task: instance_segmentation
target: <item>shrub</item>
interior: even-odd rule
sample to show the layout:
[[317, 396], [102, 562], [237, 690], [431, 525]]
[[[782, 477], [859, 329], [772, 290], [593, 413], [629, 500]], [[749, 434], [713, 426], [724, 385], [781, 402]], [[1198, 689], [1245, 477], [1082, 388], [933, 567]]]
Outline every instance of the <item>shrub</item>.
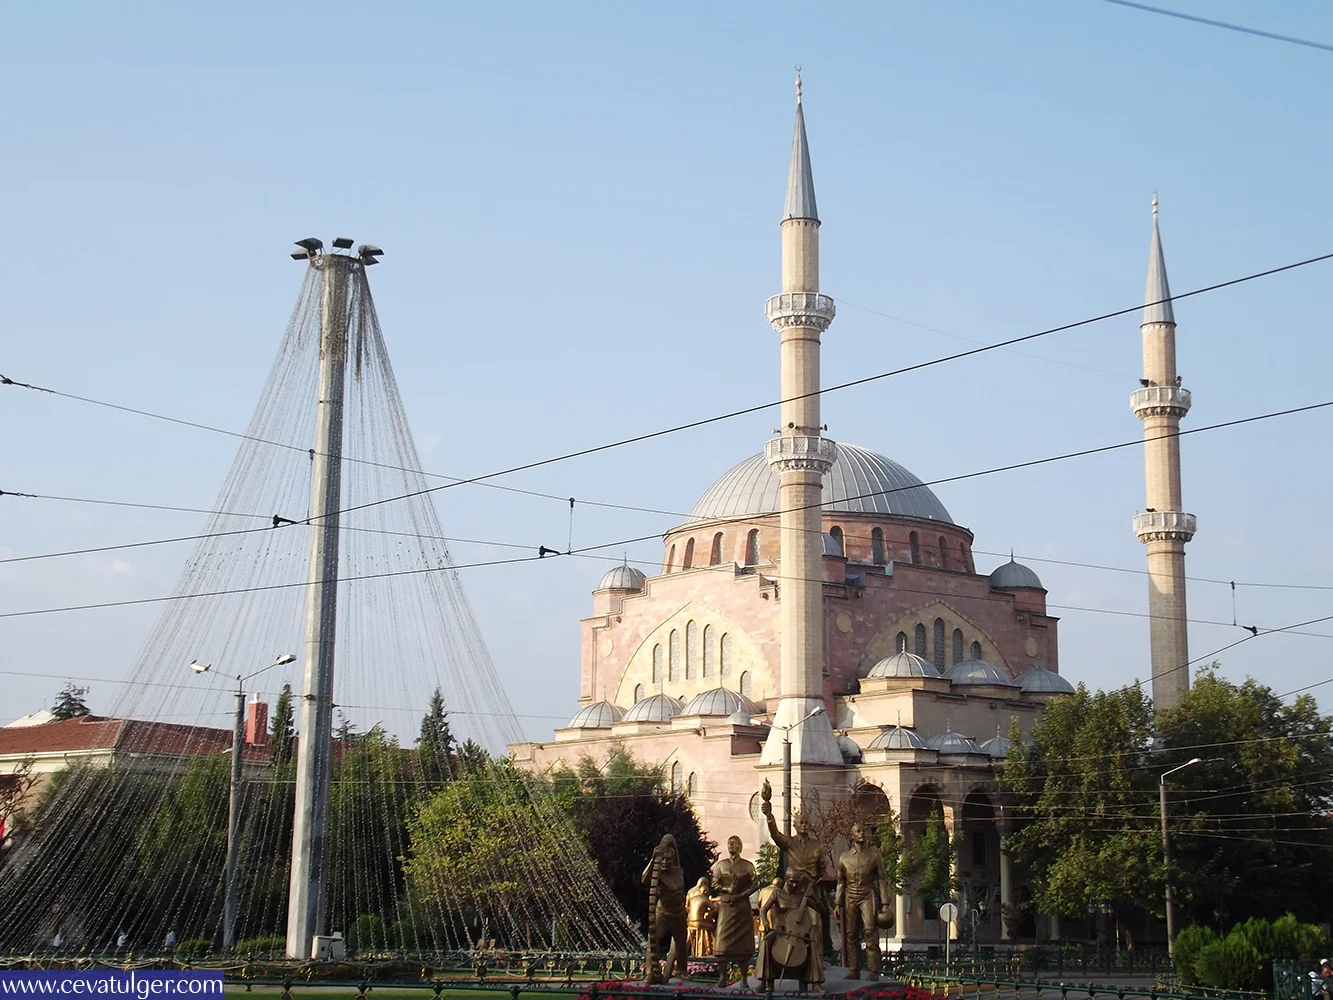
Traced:
[[1195, 964], [1202, 949], [1218, 941], [1218, 936], [1209, 926], [1196, 924], [1183, 929], [1174, 940], [1173, 955], [1178, 978], [1182, 985], [1198, 985], [1199, 979]]
[[346, 945], [348, 952], [353, 954], [385, 949], [388, 945], [384, 920], [377, 914], [361, 914], [353, 922], [346, 935]]
[[1195, 969], [1200, 983], [1213, 988], [1232, 990], [1257, 990], [1261, 988], [1261, 961], [1259, 953], [1243, 934], [1234, 932], [1226, 938], [1212, 942], [1201, 949], [1195, 962]]
[[176, 949], [176, 954], [183, 958], [195, 958], [204, 957], [212, 952], [212, 941], [208, 938], [190, 938], [179, 942]]
[[285, 955], [286, 941], [285, 937], [271, 936], [260, 936], [237, 941], [234, 948], [234, 953], [241, 956]]

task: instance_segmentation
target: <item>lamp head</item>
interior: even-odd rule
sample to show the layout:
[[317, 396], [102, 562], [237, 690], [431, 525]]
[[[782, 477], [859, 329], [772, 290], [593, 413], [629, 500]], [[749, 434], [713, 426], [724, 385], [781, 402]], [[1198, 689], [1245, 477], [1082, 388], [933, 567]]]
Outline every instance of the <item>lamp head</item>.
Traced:
[[294, 654], [287, 653], [279, 655], [275, 661], [275, 665], [284, 665], [292, 663], [296, 660], [296, 656]]
[[1190, 766], [1201, 763], [1203, 762], [1203, 758], [1195, 757], [1188, 761], [1185, 766]]
[[189, 666], [191, 670], [198, 674], [203, 674], [211, 669], [211, 665], [202, 664], [197, 661], [192, 661]]
[[818, 706], [811, 711], [809, 717], [814, 718], [812, 717], [818, 716], [824, 714], [824, 709], [822, 706]]

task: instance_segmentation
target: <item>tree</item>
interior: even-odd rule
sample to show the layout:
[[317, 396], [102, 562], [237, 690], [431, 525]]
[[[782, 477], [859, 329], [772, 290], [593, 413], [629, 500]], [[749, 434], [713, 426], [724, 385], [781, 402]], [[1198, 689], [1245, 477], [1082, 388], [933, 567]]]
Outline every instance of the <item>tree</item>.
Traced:
[[461, 775], [467, 775], [485, 773], [492, 763], [492, 759], [488, 751], [478, 743], [469, 738], [458, 748], [456, 759], [456, 772]]
[[957, 885], [954, 863], [959, 845], [950, 839], [944, 820], [942, 808], [937, 802], [928, 816], [922, 836], [912, 850], [912, 857], [907, 867], [910, 872], [916, 875], [919, 893], [926, 901], [939, 902], [950, 900]]
[[437, 687], [432, 696], [428, 710], [422, 721], [417, 741], [417, 779], [432, 785], [443, 784], [453, 776], [456, 742], [450, 730], [441, 690]]
[[63, 721], [79, 717], [88, 716], [90, 712], [83, 696], [87, 694], [87, 689], [76, 686], [73, 682], [69, 682], [62, 689], [58, 695], [52, 711], [53, 718], [57, 721]]
[[292, 705], [293, 695], [290, 683], [284, 683], [275, 704], [270, 729], [269, 743], [272, 748], [274, 767], [281, 767], [291, 761], [293, 745], [295, 737], [294, 714]]
[[1005, 840], [1011, 856], [1029, 870], [1035, 904], [1046, 913], [1073, 914], [1108, 905], [1122, 918], [1141, 910], [1159, 912], [1163, 893], [1160, 828], [1155, 808], [1157, 764], [1150, 760], [1153, 720], [1152, 706], [1137, 686], [1092, 694], [1082, 684], [1074, 695], [1049, 704], [1029, 743], [1011, 731], [1012, 748], [999, 778], [1003, 793], [1011, 801], [1017, 829]]

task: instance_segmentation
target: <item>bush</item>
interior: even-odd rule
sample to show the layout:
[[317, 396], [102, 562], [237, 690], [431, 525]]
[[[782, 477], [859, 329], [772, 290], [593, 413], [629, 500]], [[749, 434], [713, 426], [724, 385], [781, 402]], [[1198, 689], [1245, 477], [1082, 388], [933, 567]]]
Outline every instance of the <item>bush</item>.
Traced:
[[1219, 940], [1217, 934], [1207, 925], [1191, 925], [1180, 932], [1174, 940], [1173, 955], [1178, 978], [1182, 985], [1197, 985], [1199, 980], [1195, 965], [1199, 955], [1203, 949]]
[[1234, 932], [1226, 938], [1212, 942], [1201, 949], [1195, 962], [1195, 971], [1201, 984], [1214, 988], [1232, 990], [1258, 990], [1262, 987], [1261, 976], [1262, 967], [1259, 952], [1242, 934]]
[[255, 955], [260, 956], [269, 955], [284, 956], [286, 949], [286, 938], [276, 936], [259, 936], [237, 941], [234, 948], [235, 954], [243, 956]]
[[210, 954], [212, 950], [212, 941], [208, 938], [191, 938], [179, 942], [176, 949], [177, 956], [184, 958], [199, 958]]
[[346, 934], [346, 946], [349, 954], [354, 954], [386, 949], [389, 945], [384, 922], [380, 916], [373, 914], [361, 914], [353, 922]]

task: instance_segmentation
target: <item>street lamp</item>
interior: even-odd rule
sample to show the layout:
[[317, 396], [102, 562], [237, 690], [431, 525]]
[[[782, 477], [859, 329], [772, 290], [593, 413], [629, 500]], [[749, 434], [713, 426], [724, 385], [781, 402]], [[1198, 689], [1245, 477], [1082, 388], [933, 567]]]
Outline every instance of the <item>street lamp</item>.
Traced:
[[229, 793], [229, 804], [223, 926], [223, 952], [231, 952], [235, 942], [235, 917], [237, 890], [237, 868], [239, 848], [240, 799], [239, 792], [242, 774], [242, 756], [245, 697], [243, 688], [244, 682], [272, 668], [292, 663], [297, 658], [292, 654], [281, 654], [270, 664], [247, 675], [235, 675], [215, 670], [211, 664], [204, 664], [194, 661], [188, 665], [197, 675], [212, 672], [236, 681], [235, 708]]
[[1171, 858], [1168, 825], [1166, 777], [1185, 768], [1201, 763], [1203, 759], [1196, 757], [1183, 764], [1168, 770], [1159, 776], [1159, 789], [1162, 836], [1164, 859], [1166, 868], [1165, 895], [1165, 906], [1169, 955], [1173, 955], [1174, 937], [1174, 901], [1170, 870]]
[[784, 783], [784, 821], [783, 831], [786, 836], [791, 836], [792, 766], [790, 732], [810, 719], [823, 714], [825, 709], [821, 706], [817, 706], [801, 719], [791, 725], [777, 727], [784, 732], [783, 755]]

